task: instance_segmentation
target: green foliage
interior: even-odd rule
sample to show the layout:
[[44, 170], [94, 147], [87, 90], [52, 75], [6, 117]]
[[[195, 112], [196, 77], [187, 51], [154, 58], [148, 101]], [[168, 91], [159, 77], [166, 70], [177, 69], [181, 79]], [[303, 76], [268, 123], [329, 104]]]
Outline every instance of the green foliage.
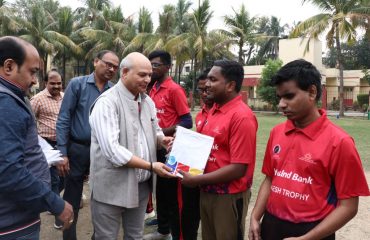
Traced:
[[305, 51], [309, 51], [309, 44], [312, 39], [317, 39], [320, 35], [325, 34], [327, 44], [328, 48], [335, 47], [336, 51], [339, 73], [339, 82], [340, 90], [339, 94], [340, 106], [339, 115], [344, 117], [344, 106], [343, 102], [344, 98], [343, 88], [344, 84], [343, 72], [344, 56], [343, 58], [342, 42], [346, 42], [352, 45], [356, 40], [359, 27], [366, 30], [370, 29], [368, 22], [370, 7], [368, 1], [358, 0], [344, 1], [322, 0], [304, 0], [303, 3], [308, 2], [319, 8], [322, 12], [305, 20], [298, 24], [291, 33], [289, 37], [296, 37], [301, 36], [310, 38], [307, 42]]
[[271, 85], [270, 83], [272, 78], [282, 66], [283, 62], [279, 59], [275, 60], [269, 59], [265, 65], [265, 66], [262, 71], [260, 84], [259, 85], [257, 89], [257, 93], [259, 97], [260, 96], [262, 100], [272, 105], [275, 110], [277, 110], [278, 101], [279, 101], [276, 95], [276, 88], [272, 86]]
[[[343, 67], [348, 70], [353, 70], [365, 68], [370, 69], [370, 47], [369, 40], [365, 37], [354, 44], [342, 43]], [[331, 68], [335, 68], [337, 63], [337, 53], [335, 47], [329, 49], [326, 55], [323, 59], [323, 64]]]
[[357, 97], [357, 101], [360, 106], [364, 105], [365, 104], [369, 104], [369, 94], [358, 94]]
[[361, 109], [363, 113], [364, 112], [370, 111], [369, 106], [369, 104], [363, 104]]
[[367, 81], [369, 84], [370, 86], [370, 73], [369, 69], [364, 68], [362, 71], [364, 75], [362, 79]]
[[139, 33], [152, 33], [153, 31], [153, 23], [151, 18], [151, 14], [148, 9], [147, 9], [144, 7], [142, 7], [139, 12], [139, 15], [138, 30]]
[[337, 99], [335, 100], [334, 100], [329, 104], [328, 109], [330, 110], [334, 110], [338, 111], [339, 109], [339, 100]]
[[249, 13], [246, 9], [245, 5], [242, 4], [239, 11], [235, 11], [233, 8], [234, 15], [224, 16], [224, 22], [228, 29], [227, 31], [223, 30], [221, 32], [229, 37], [230, 41], [238, 46], [238, 63], [244, 64], [249, 61], [252, 51], [254, 47], [254, 38], [256, 37], [255, 28], [256, 28], [255, 23], [255, 18], [250, 18]]

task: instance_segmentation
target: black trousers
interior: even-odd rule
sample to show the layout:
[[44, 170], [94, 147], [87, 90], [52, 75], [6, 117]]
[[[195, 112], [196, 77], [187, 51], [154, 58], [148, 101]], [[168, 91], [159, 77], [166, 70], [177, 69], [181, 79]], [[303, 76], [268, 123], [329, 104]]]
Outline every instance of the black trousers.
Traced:
[[[157, 216], [158, 224], [158, 232], [162, 234], [166, 234], [171, 233], [173, 240], [178, 240], [180, 237], [180, 229], [179, 210], [177, 196], [177, 191], [178, 181], [176, 178], [172, 179], [164, 178], [157, 176], [156, 197]], [[166, 150], [158, 150], [157, 153], [157, 160], [161, 162], [165, 162]]]
[[[272, 215], [267, 212], [265, 212], [262, 222], [261, 227], [261, 236], [263, 240], [281, 240], [285, 238], [292, 237], [298, 237], [304, 235], [320, 223], [320, 221], [310, 222], [299, 223], [295, 223], [283, 220], [276, 217]], [[335, 232], [329, 236], [322, 239], [323, 240], [335, 240]]]
[[198, 231], [200, 220], [200, 190], [198, 187], [194, 188], [190, 188], [182, 185], [182, 204], [181, 219], [182, 235], [184, 240], [197, 240]]
[[71, 204], [73, 208], [74, 214], [74, 219], [73, 223], [69, 229], [63, 231], [63, 240], [77, 240], [76, 231], [76, 227], [82, 194], [83, 188], [83, 184], [85, 176], [89, 174], [90, 160], [90, 146], [77, 143], [71, 142], [68, 148], [68, 154], [70, 169], [69, 175], [65, 179], [65, 189], [63, 199]]

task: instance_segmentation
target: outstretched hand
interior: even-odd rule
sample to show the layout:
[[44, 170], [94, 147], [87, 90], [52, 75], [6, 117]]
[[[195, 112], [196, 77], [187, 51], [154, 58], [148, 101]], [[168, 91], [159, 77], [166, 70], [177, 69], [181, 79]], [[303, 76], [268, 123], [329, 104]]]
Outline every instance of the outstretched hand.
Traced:
[[152, 166], [153, 167], [153, 171], [161, 177], [174, 178], [178, 177], [172, 173], [172, 169], [164, 164], [165, 163], [158, 162], [154, 162]]
[[194, 176], [187, 172], [185, 172], [181, 170], [179, 170], [179, 173], [184, 176], [183, 177], [181, 183], [186, 186], [189, 187], [193, 188], [198, 186], [199, 184], [197, 180], [196, 176]]

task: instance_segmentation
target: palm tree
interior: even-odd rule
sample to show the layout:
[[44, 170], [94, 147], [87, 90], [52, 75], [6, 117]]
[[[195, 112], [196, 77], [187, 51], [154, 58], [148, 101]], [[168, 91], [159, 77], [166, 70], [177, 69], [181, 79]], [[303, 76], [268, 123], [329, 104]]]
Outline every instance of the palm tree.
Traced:
[[[339, 77], [340, 83], [339, 90], [340, 110], [339, 115], [344, 117], [344, 107], [343, 103], [344, 95], [343, 87], [344, 83], [343, 76], [343, 59], [341, 45], [341, 39], [350, 42], [356, 41], [357, 32], [356, 31], [359, 22], [369, 17], [370, 9], [367, 4], [366, 7], [367, 0], [351, 0], [347, 1], [329, 0], [303, 0], [303, 3], [309, 2], [318, 7], [322, 12], [302, 22], [295, 28], [291, 34], [291, 37], [295, 37], [302, 34], [310, 39], [315, 38], [324, 33], [326, 33], [327, 46], [330, 48], [335, 46], [337, 54], [337, 63], [339, 70]], [[308, 41], [306, 48], [308, 51], [309, 42], [311, 41]]]
[[175, 33], [177, 34], [181, 34], [186, 32], [190, 30], [190, 16], [188, 13], [189, 10], [192, 3], [186, 0], [178, 0], [175, 10], [176, 14], [175, 15]]
[[13, 9], [9, 7], [8, 6], [7, 2], [3, 0], [0, 0], [0, 35], [13, 35], [21, 29], [21, 25], [18, 23]]
[[[252, 42], [254, 37], [255, 25], [255, 19], [249, 17], [249, 14], [243, 3], [238, 13], [233, 9], [235, 15], [230, 15], [224, 16], [224, 20], [225, 24], [229, 29], [229, 31], [221, 30], [225, 35], [229, 36], [233, 43], [238, 46], [238, 62], [244, 65], [246, 61], [244, 58], [244, 52], [243, 48], [247, 42]], [[253, 49], [253, 43], [249, 48], [249, 58]]]
[[[17, 21], [22, 27], [17, 33], [22, 38], [33, 44], [39, 52], [41, 58], [40, 69], [42, 69], [41, 78], [42, 79], [46, 72], [46, 68], [47, 60], [49, 55], [55, 55], [57, 52], [62, 50], [66, 47], [78, 51], [78, 48], [75, 44], [69, 37], [57, 32], [55, 26], [57, 22], [54, 16], [44, 8], [45, 1], [41, 0], [36, 0], [28, 2], [20, 1], [21, 15], [17, 17]], [[40, 88], [44, 88], [44, 82], [40, 80]], [[53, 0], [46, 1], [51, 5]], [[59, 4], [55, 0], [53, 4]], [[23, 7], [27, 9], [22, 9]]]
[[[175, 16], [176, 14], [174, 5], [168, 4], [163, 6], [163, 10], [159, 15], [159, 25], [154, 33], [150, 32], [139, 32], [132, 40], [130, 44], [126, 49], [126, 53], [133, 51], [138, 51], [144, 54], [148, 54], [152, 51], [156, 49], [164, 49], [167, 43], [173, 36], [174, 32]], [[139, 20], [140, 23], [140, 17]]]
[[268, 59], [277, 59], [279, 51], [279, 40], [283, 38], [288, 38], [284, 35], [285, 29], [289, 26], [286, 24], [281, 26], [279, 19], [272, 15], [267, 22], [262, 21], [259, 30], [263, 33], [259, 38], [259, 50], [256, 57], [258, 62], [263, 62]]
[[151, 13], [145, 7], [141, 7], [139, 11], [139, 17], [138, 26], [137, 28], [139, 33], [152, 33], [153, 31], [153, 23], [151, 17]]
[[[177, 56], [184, 55], [179, 59], [185, 59], [185, 57], [183, 56], [190, 57], [192, 67], [191, 72], [194, 72], [193, 83], [192, 90], [195, 91], [196, 83], [195, 81], [196, 77], [196, 71], [202, 69], [205, 64], [206, 60], [206, 56], [208, 51], [206, 42], [207, 38], [207, 27], [211, 18], [212, 18], [213, 13], [210, 8], [209, 0], [205, 0], [191, 15], [191, 27], [192, 31], [185, 32], [173, 38], [168, 42], [167, 47], [171, 53]], [[192, 102], [192, 111], [194, 106], [194, 102]]]
[[203, 69], [206, 68], [211, 67], [211, 66], [215, 60], [222, 59], [234, 59], [235, 55], [228, 49], [230, 49], [230, 45], [233, 44], [233, 43], [228, 36], [217, 30], [213, 30], [208, 33], [208, 35], [206, 41], [206, 46], [207, 52], [206, 59], [204, 64]]
[[54, 43], [49, 33], [50, 33], [49, 29], [51, 22], [46, 11], [42, 8], [40, 3], [30, 6], [29, 13], [31, 15], [27, 15], [26, 18], [18, 18], [17, 22], [18, 21], [22, 27], [18, 34], [20, 34], [20, 37], [26, 40], [34, 45], [38, 51], [41, 57], [40, 68], [41, 70], [40, 89], [43, 89], [44, 87], [43, 81], [41, 81], [45, 75], [46, 71], [46, 67], [48, 56], [55, 52]]
[[113, 8], [114, 9], [105, 8], [102, 14], [100, 14], [99, 18], [95, 20], [94, 25], [92, 26], [85, 27], [77, 31], [83, 38], [84, 41], [80, 44], [83, 48], [89, 47], [90, 50], [86, 52], [85, 60], [92, 59], [95, 53], [104, 49], [108, 49], [116, 52], [119, 57], [123, 57], [125, 53], [125, 50], [134, 36], [135, 34], [134, 27], [130, 19], [126, 19], [121, 15], [117, 14], [117, 12], [121, 12], [121, 7]]
[[83, 50], [77, 45], [76, 45], [72, 39], [73, 28], [74, 22], [74, 16], [72, 11], [70, 7], [63, 7], [58, 10], [57, 15], [57, 21], [55, 24], [55, 31], [64, 36], [65, 36], [65, 41], [61, 42], [61, 44], [57, 47], [59, 50], [55, 58], [58, 59], [60, 55], [62, 59], [62, 69], [63, 85], [65, 85], [66, 77], [66, 62], [68, 58], [72, 56], [81, 57]]

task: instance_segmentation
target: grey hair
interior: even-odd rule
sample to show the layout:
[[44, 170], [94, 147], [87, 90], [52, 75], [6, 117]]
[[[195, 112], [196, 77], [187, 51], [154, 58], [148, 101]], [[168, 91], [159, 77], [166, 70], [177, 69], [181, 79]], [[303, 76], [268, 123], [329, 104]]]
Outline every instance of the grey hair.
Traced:
[[132, 59], [131, 61], [130, 57], [126, 56], [127, 57], [123, 58], [120, 64], [119, 70], [120, 74], [120, 79], [122, 76], [122, 69], [124, 68], [128, 68], [129, 70], [132, 66]]

